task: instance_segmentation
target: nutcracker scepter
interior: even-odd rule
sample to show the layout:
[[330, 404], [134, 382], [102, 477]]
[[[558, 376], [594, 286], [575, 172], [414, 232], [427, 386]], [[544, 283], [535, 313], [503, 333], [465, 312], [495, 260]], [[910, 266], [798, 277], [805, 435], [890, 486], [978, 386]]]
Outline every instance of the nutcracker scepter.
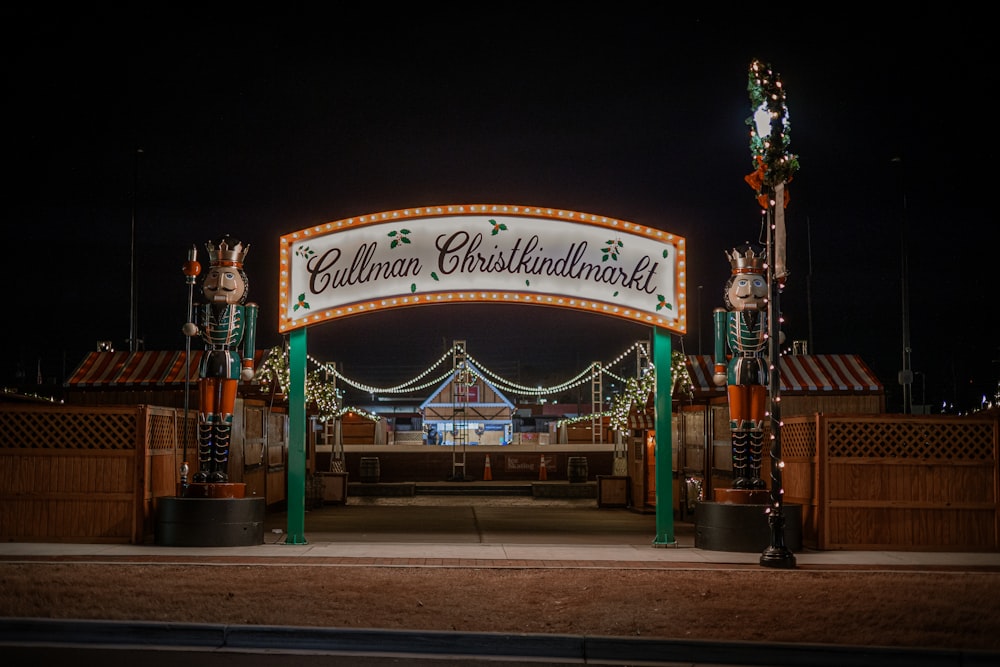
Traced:
[[[184, 414], [183, 457], [180, 472], [182, 491], [187, 488], [189, 468], [187, 454], [189, 430], [190, 374], [191, 337], [185, 335], [185, 370], [184, 393]], [[201, 271], [201, 267], [197, 260], [197, 247], [193, 244], [188, 252], [187, 259], [183, 267], [183, 272], [185, 276], [185, 281], [188, 286], [187, 317], [185, 322], [191, 322], [193, 315], [193, 292], [197, 277]]]

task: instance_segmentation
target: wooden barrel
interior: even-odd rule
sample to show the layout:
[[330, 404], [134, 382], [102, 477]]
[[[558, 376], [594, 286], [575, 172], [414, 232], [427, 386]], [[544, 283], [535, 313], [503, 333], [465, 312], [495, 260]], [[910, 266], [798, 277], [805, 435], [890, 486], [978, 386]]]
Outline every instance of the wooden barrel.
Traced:
[[380, 465], [378, 457], [360, 457], [360, 471], [359, 478], [362, 483], [375, 483], [379, 482], [380, 476]]
[[588, 478], [588, 461], [586, 457], [568, 457], [567, 464], [567, 471], [568, 481], [572, 483], [577, 483], [586, 482]]

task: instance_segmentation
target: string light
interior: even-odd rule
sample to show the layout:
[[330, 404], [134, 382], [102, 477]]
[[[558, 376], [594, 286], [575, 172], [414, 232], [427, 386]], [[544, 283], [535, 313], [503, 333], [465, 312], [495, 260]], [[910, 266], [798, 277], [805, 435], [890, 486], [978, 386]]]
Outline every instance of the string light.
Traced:
[[45, 396], [35, 393], [27, 393], [18, 391], [16, 388], [3, 387], [0, 391], [4, 394], [21, 398], [28, 398], [36, 400], [43, 403], [60, 404], [64, 404], [64, 400], [49, 396]]
[[[608, 364], [592, 363], [575, 376], [561, 383], [546, 387], [531, 387], [510, 381], [482, 365], [470, 355], [466, 354], [469, 372], [503, 391], [536, 396], [558, 394], [590, 382], [596, 365], [602, 374], [626, 385], [625, 391], [613, 398], [612, 410], [559, 421], [559, 425], [609, 416], [614, 427], [625, 429], [629, 412], [634, 404], [644, 405], [655, 386], [655, 369], [651, 364], [641, 378], [628, 378], [613, 373], [610, 369], [633, 357], [636, 349], [644, 343], [636, 342]], [[331, 376], [357, 389], [373, 394], [395, 394], [414, 393], [442, 383], [450, 379], [454, 371], [450, 369], [432, 379], [424, 381], [439, 367], [450, 360], [455, 350], [453, 346], [426, 369], [409, 380], [389, 387], [378, 387], [357, 381], [340, 373], [334, 365], [320, 361], [308, 354], [307, 359], [315, 368], [306, 375], [306, 404], [316, 405], [318, 421], [324, 422], [350, 412], [377, 421], [379, 416], [356, 407], [342, 406], [342, 396], [335, 383], [327, 380], [325, 376]], [[257, 371], [257, 380], [264, 386], [274, 385], [278, 393], [287, 394], [290, 383], [287, 349], [277, 345], [269, 351]], [[674, 391], [679, 385], [689, 397], [693, 396], [693, 382], [688, 371], [684, 353], [675, 350], [672, 355], [671, 366]]]

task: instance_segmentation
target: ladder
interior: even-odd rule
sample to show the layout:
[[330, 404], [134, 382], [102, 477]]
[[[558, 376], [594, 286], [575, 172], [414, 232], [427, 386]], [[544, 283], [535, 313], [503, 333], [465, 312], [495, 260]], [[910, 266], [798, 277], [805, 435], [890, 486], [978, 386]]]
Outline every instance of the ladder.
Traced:
[[648, 370], [650, 365], [650, 353], [649, 346], [650, 344], [648, 340], [642, 341], [643, 340], [637, 342], [635, 346], [636, 352], [636, 377], [640, 378], [644, 376]]
[[[613, 476], [627, 476], [628, 472], [627, 454], [628, 442], [633, 441], [632, 429], [627, 426], [624, 431], [625, 437], [620, 433], [616, 436], [613, 464]], [[640, 379], [648, 373], [650, 367], [649, 348], [650, 342], [639, 340], [634, 347], [636, 354], [636, 378]]]
[[466, 481], [466, 450], [468, 443], [468, 420], [469, 386], [474, 382], [474, 378], [468, 366], [466, 355], [466, 340], [455, 340], [453, 346], [453, 356], [452, 393], [453, 407], [452, 424], [453, 430], [452, 457], [452, 481]]
[[603, 440], [601, 436], [602, 432], [603, 392], [602, 387], [602, 381], [603, 375], [601, 362], [594, 362], [592, 369], [591, 383], [592, 389], [592, 443], [597, 443]]
[[342, 441], [338, 442], [337, 434], [338, 430], [337, 425], [337, 420], [330, 419], [323, 423], [322, 437], [323, 445], [331, 445], [330, 456], [329, 472], [345, 472], [344, 450]]
[[[331, 445], [329, 471], [341, 473], [346, 471], [343, 442], [342, 437], [337, 437], [341, 431], [338, 427], [340, 423], [340, 419], [329, 419], [323, 423], [322, 437], [323, 445]], [[335, 395], [339, 395], [336, 385], [336, 373], [330, 371], [334, 366], [334, 362], [329, 362], [323, 365], [323, 377], [324, 381], [331, 384]]]

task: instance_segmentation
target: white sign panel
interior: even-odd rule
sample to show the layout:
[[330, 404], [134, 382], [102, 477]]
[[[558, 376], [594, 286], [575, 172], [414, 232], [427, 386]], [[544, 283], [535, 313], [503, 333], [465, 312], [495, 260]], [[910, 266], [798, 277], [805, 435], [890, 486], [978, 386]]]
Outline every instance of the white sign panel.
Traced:
[[554, 209], [507, 205], [452, 205], [389, 211], [326, 223], [281, 237], [279, 330], [283, 332], [349, 316], [413, 306], [464, 303], [495, 303], [552, 306], [623, 318], [684, 333], [686, 329], [685, 280], [685, 239], [669, 232], [602, 216]]

